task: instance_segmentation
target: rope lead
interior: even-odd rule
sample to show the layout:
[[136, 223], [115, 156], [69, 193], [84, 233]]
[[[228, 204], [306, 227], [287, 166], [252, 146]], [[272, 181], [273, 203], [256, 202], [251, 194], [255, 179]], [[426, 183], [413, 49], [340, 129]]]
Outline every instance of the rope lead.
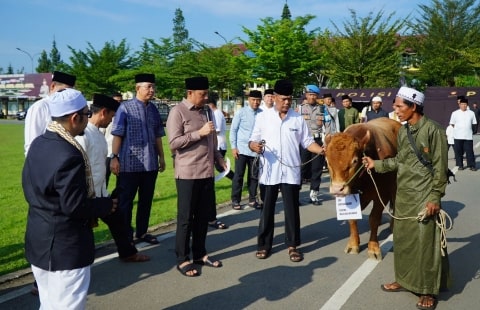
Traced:
[[[453, 228], [453, 222], [451, 218], [445, 210], [440, 209], [439, 213], [435, 221], [441, 232], [441, 238], [440, 242], [441, 248], [441, 255], [445, 257], [445, 250], [443, 250], [447, 248], [447, 239], [446, 232]], [[388, 215], [397, 220], [409, 220], [407, 219], [415, 220], [421, 222], [426, 220], [427, 216], [426, 209], [422, 210], [417, 216], [407, 217], [400, 218], [393, 215], [388, 209], [383, 201], [381, 197], [377, 186], [370, 169], [367, 169], [367, 173], [370, 177], [373, 183], [378, 196], [381, 203], [384, 208], [388, 214]], [[447, 228], [447, 218], [449, 223]]]

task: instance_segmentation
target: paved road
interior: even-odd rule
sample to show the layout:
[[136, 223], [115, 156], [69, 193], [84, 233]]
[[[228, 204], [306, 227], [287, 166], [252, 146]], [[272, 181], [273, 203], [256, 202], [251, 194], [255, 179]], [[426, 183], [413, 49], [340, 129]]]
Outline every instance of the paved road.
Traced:
[[[301, 207], [302, 225], [302, 250], [305, 254], [305, 260], [296, 264], [289, 261], [283, 241], [284, 235], [282, 203], [280, 199], [276, 216], [275, 244], [272, 256], [265, 260], [256, 260], [254, 253], [259, 211], [247, 208], [241, 211], [234, 211], [227, 207], [220, 210], [223, 221], [231, 226], [226, 230], [213, 230], [208, 233], [207, 245], [211, 255], [223, 261], [224, 267], [220, 269], [204, 267], [200, 277], [192, 278], [181, 276], [175, 268], [174, 241], [172, 232], [157, 233], [162, 241], [156, 247], [140, 244], [142, 252], [152, 256], [152, 261], [141, 264], [124, 264], [113, 254], [99, 257], [92, 270], [92, 278], [88, 300], [88, 309], [301, 309], [413, 309], [418, 298], [409, 292], [385, 293], [379, 289], [380, 284], [393, 280], [393, 261], [391, 235], [388, 227], [389, 217], [384, 213], [380, 234], [384, 258], [381, 262], [367, 260], [366, 245], [368, 234], [366, 211], [360, 225], [362, 247], [360, 255], [349, 255], [342, 253], [348, 234], [348, 223], [336, 220], [334, 200], [327, 193], [328, 177], [327, 173], [321, 188], [324, 200], [321, 206], [305, 205]], [[450, 291], [441, 294], [438, 309], [478, 309], [480, 254], [478, 183], [480, 172], [465, 171], [457, 172], [457, 182], [449, 185], [443, 201], [444, 208], [454, 220], [454, 229], [448, 233], [448, 245], [454, 282]], [[21, 281], [13, 281], [9, 285], [17, 288], [3, 289], [0, 285], [0, 309], [39, 309], [38, 298], [28, 294], [29, 286]], [[306, 201], [308, 189], [305, 185], [302, 190], [302, 198]], [[451, 159], [449, 167], [454, 167]]]

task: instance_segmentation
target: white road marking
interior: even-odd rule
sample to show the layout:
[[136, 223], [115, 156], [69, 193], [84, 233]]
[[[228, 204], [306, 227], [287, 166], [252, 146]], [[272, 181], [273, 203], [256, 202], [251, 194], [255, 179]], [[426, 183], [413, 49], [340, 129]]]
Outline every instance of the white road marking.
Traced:
[[[346, 302], [353, 293], [361, 284], [366, 278], [375, 268], [380, 262], [372, 259], [367, 259], [331, 297], [319, 310], [329, 310], [340, 309]], [[393, 235], [391, 234], [382, 242], [380, 246], [382, 253], [387, 253], [392, 248], [393, 244]]]

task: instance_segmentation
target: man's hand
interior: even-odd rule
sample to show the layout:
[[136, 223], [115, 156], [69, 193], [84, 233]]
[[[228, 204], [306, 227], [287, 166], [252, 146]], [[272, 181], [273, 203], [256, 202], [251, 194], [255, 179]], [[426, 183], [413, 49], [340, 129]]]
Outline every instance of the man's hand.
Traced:
[[432, 202], [427, 202], [426, 205], [426, 215], [428, 216], [432, 216], [438, 214], [440, 211], [440, 207], [439, 205]]
[[369, 157], [366, 156], [362, 158], [362, 162], [365, 168], [369, 169], [373, 169], [374, 167], [374, 163], [373, 159], [372, 159]]
[[249, 143], [249, 148], [254, 152], [258, 154], [261, 154], [263, 151], [263, 144], [259, 142], [252, 141], [250, 142]]
[[120, 166], [118, 157], [115, 157], [110, 160], [110, 169], [112, 173], [116, 176], [120, 175], [119, 174]]
[[164, 172], [166, 168], [166, 164], [163, 156], [159, 156], [159, 170], [160, 172]]
[[215, 127], [212, 121], [209, 121], [198, 131], [201, 137], [204, 137], [215, 132]]
[[239, 153], [238, 149], [234, 148], [233, 150], [232, 148], [232, 154], [234, 158], [234, 159], [238, 159], [239, 157]]

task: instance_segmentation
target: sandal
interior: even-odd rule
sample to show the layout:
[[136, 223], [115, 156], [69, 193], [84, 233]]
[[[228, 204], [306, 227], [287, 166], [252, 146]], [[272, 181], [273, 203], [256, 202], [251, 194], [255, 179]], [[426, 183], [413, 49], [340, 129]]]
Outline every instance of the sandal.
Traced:
[[257, 259], [265, 259], [269, 256], [270, 252], [266, 250], [258, 250], [255, 255]]
[[[416, 305], [417, 308], [423, 310], [435, 309], [437, 305], [438, 302], [435, 296], [431, 295], [421, 295], [419, 300]], [[430, 305], [425, 305], [426, 303], [430, 303]]]
[[242, 210], [242, 209], [241, 205], [237, 204], [233, 204], [232, 207], [232, 209], [237, 210]]
[[228, 227], [227, 225], [222, 222], [218, 220], [217, 220], [213, 223], [208, 223], [209, 226], [216, 229], [227, 229]]
[[158, 244], [159, 242], [156, 237], [150, 234], [145, 234], [145, 235], [139, 238], [141, 240], [150, 244]]
[[193, 264], [189, 263], [181, 267], [181, 265], [177, 265], [177, 270], [183, 275], [187, 277], [194, 277], [199, 276], [199, 272], [198, 271], [194, 266]]
[[248, 205], [250, 208], [256, 209], [260, 209], [262, 207], [258, 207], [261, 206], [255, 201], [251, 202], [249, 202]]
[[122, 261], [128, 263], [141, 262], [145, 262], [150, 260], [150, 257], [146, 255], [137, 253], [134, 253], [136, 254], [123, 258], [121, 258]]
[[288, 253], [290, 260], [290, 261], [295, 262], [299, 262], [303, 260], [303, 255], [295, 248], [290, 248], [288, 249]]
[[211, 261], [208, 256], [206, 256], [202, 259], [194, 260], [193, 263], [198, 265], [211, 267], [214, 268], [219, 268], [223, 266], [222, 262], [218, 260]]
[[382, 290], [386, 292], [403, 292], [408, 291], [399, 284], [397, 282], [393, 282], [393, 283], [386, 284], [382, 284], [381, 287]]

